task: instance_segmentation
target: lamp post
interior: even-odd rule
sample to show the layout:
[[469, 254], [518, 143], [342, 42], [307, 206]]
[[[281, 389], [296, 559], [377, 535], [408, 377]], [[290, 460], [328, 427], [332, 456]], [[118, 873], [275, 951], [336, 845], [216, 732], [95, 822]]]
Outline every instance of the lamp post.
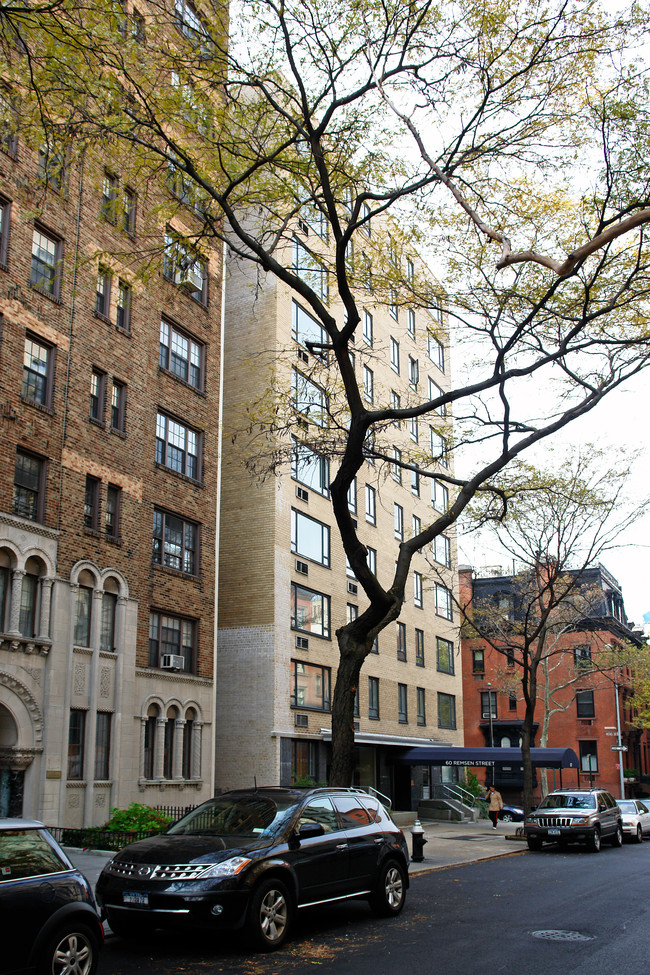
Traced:
[[618, 667], [614, 667], [614, 681], [616, 708], [616, 723], [617, 745], [617, 751], [619, 762], [619, 781], [620, 795], [621, 799], [625, 799], [624, 782], [623, 756], [624, 754], [621, 737], [620, 709], [618, 687]]

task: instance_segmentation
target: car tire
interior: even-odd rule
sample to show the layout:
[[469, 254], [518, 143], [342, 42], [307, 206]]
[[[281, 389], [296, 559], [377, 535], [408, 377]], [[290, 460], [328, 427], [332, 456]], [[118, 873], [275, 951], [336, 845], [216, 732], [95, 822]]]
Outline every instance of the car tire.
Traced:
[[623, 832], [620, 823], [619, 823], [616, 828], [615, 832], [612, 837], [611, 841], [611, 845], [616, 848], [623, 846]]
[[601, 841], [600, 830], [596, 827], [593, 832], [588, 839], [588, 848], [590, 852], [595, 853], [600, 852], [601, 848]]
[[390, 860], [381, 867], [375, 887], [369, 899], [370, 906], [376, 915], [385, 917], [399, 915], [404, 905], [406, 897], [406, 873], [401, 864], [394, 860]]
[[125, 939], [141, 939], [151, 935], [154, 929], [150, 922], [144, 918], [115, 916], [112, 912], [107, 911], [107, 920], [110, 927], [114, 934]]
[[257, 951], [272, 951], [281, 947], [287, 938], [292, 924], [293, 906], [287, 886], [280, 880], [272, 878], [258, 884], [253, 891], [247, 919], [246, 932]]
[[48, 942], [39, 962], [38, 975], [89, 975], [94, 975], [98, 965], [100, 946], [99, 935], [90, 927], [82, 922], [70, 921], [58, 929]]
[[502, 813], [501, 820], [504, 822], [513, 822], [513, 817], [512, 813], [507, 812], [503, 814]]
[[635, 840], [636, 839], [637, 844], [638, 843], [642, 843], [643, 841], [643, 834], [642, 829], [640, 824], [637, 825]]
[[535, 852], [542, 850], [542, 841], [537, 837], [531, 836], [528, 836], [527, 839], [528, 850]]

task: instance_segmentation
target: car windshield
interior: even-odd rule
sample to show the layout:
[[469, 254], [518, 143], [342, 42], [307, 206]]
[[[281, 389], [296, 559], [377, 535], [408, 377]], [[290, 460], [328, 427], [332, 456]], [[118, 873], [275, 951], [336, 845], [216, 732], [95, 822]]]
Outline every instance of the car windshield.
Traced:
[[206, 835], [233, 836], [253, 838], [264, 835], [277, 835], [291, 818], [298, 805], [295, 797], [272, 797], [253, 794], [249, 796], [220, 797], [203, 804], [169, 828], [168, 833], [175, 835]]
[[622, 812], [636, 814], [638, 810], [635, 803], [630, 800], [621, 800], [617, 803]]
[[594, 795], [571, 794], [550, 794], [541, 802], [538, 808], [542, 809], [557, 808], [580, 809], [596, 809], [596, 799]]

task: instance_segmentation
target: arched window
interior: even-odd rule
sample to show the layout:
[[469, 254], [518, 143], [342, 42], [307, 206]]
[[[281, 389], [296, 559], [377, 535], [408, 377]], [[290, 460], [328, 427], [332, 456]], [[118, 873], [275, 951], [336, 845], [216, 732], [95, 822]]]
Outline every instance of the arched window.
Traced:
[[11, 593], [12, 571], [13, 561], [8, 551], [4, 550], [0, 550], [0, 632], [7, 632], [9, 628], [9, 618], [11, 602]]
[[75, 612], [74, 644], [83, 647], [90, 647], [92, 603], [95, 580], [90, 572], [83, 570], [79, 576], [79, 587], [77, 593]]
[[175, 707], [171, 707], [167, 712], [164, 735], [164, 746], [163, 775], [165, 779], [172, 779], [174, 776], [174, 750], [176, 735], [176, 721], [178, 717], [178, 712]]
[[147, 718], [145, 723], [144, 738], [144, 762], [143, 773], [145, 779], [153, 779], [155, 770], [155, 758], [156, 746], [157, 724], [160, 713], [158, 705], [152, 704], [147, 711]]
[[183, 731], [182, 770], [182, 778], [189, 779], [193, 778], [193, 765], [194, 751], [193, 742], [196, 717], [196, 712], [193, 708], [189, 708], [185, 715], [185, 723]]
[[38, 558], [29, 558], [25, 567], [26, 574], [23, 576], [20, 602], [19, 623], [19, 630], [22, 636], [30, 638], [36, 635], [38, 627], [39, 588], [39, 579], [43, 572], [43, 566]]
[[118, 581], [111, 577], [105, 580], [102, 598], [100, 640], [100, 649], [113, 652], [115, 649], [115, 628], [117, 597], [119, 590]]

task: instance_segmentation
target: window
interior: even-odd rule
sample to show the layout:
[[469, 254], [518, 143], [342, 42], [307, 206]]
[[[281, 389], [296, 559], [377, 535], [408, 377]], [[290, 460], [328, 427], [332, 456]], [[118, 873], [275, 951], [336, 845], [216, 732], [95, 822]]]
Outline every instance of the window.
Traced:
[[411, 417], [409, 423], [409, 434], [411, 439], [416, 443], [419, 441], [419, 424], [418, 417]]
[[408, 379], [410, 387], [416, 390], [419, 383], [419, 364], [418, 360], [410, 356], [408, 358]]
[[515, 663], [515, 649], [512, 647], [508, 647], [506, 650], [506, 658], [507, 666], [510, 668], [514, 667]]
[[159, 360], [159, 366], [168, 371], [189, 385], [199, 390], [203, 390], [203, 345], [179, 330], [165, 320], [161, 320], [160, 329]]
[[483, 648], [476, 648], [472, 650], [472, 671], [474, 674], [479, 673], [484, 673], [485, 669], [485, 656]]
[[363, 387], [364, 397], [371, 405], [374, 401], [374, 374], [372, 370], [365, 365], [363, 368]]
[[198, 481], [201, 475], [200, 458], [201, 437], [199, 432], [173, 419], [165, 414], [157, 413], [156, 449], [156, 463]]
[[174, 706], [168, 709], [164, 726], [163, 757], [163, 778], [171, 780], [174, 776], [174, 758], [175, 754], [176, 724], [178, 716], [178, 711]]
[[376, 490], [371, 486], [366, 484], [365, 493], [365, 513], [366, 521], [372, 525], [376, 525]]
[[411, 491], [414, 496], [419, 497], [420, 495], [420, 471], [414, 468], [411, 472]]
[[584, 690], [576, 692], [575, 696], [577, 712], [577, 716], [580, 718], [591, 718], [595, 717], [594, 698], [594, 694], [593, 690]]
[[38, 158], [38, 177], [41, 183], [57, 193], [65, 192], [66, 176], [66, 157], [63, 151], [46, 143], [39, 149]]
[[107, 489], [105, 520], [105, 533], [107, 538], [115, 540], [119, 538], [120, 534], [121, 497], [122, 491], [118, 486], [108, 484]]
[[400, 372], [400, 361], [399, 342], [391, 337], [390, 340], [390, 361], [391, 367], [398, 375]]
[[430, 427], [430, 449], [432, 460], [439, 462], [443, 467], [448, 467], [447, 444], [445, 438], [437, 431], [432, 427]]
[[292, 373], [292, 399], [294, 408], [301, 417], [323, 427], [327, 425], [327, 396], [321, 388], [294, 369]]
[[291, 517], [291, 551], [308, 559], [326, 566], [330, 565], [330, 530], [328, 526], [292, 508]]
[[404, 528], [403, 507], [395, 502], [394, 504], [394, 534], [395, 538], [401, 541], [404, 536]]
[[111, 721], [112, 716], [110, 713], [98, 712], [96, 716], [96, 731], [95, 750], [94, 779], [97, 781], [104, 781], [109, 779], [110, 759]]
[[90, 645], [93, 591], [90, 587], [80, 585], [77, 590], [75, 610], [74, 637], [74, 645], [82, 647], [89, 647]]
[[421, 518], [417, 515], [412, 515], [412, 536], [415, 537], [420, 534], [421, 530]]
[[198, 527], [195, 523], [173, 515], [159, 509], [154, 509], [152, 558], [154, 563], [189, 574], [195, 575], [198, 571], [197, 556], [198, 534]]
[[397, 297], [396, 293], [394, 289], [390, 289], [389, 302], [389, 312], [392, 318], [396, 321], [398, 320], [398, 314], [399, 314], [397, 302]]
[[416, 334], [415, 319], [415, 311], [412, 309], [408, 309], [407, 316], [407, 329], [408, 333], [411, 338], [415, 339]]
[[422, 609], [423, 603], [423, 581], [422, 574], [418, 572], [414, 572], [413, 575], [414, 597], [414, 606]]
[[407, 281], [410, 286], [413, 286], [414, 282], [414, 265], [413, 261], [408, 257], [406, 262], [407, 268], [406, 272], [407, 276]]
[[299, 483], [324, 496], [329, 497], [329, 463], [328, 459], [317, 454], [293, 437], [292, 468], [292, 478]]
[[298, 278], [314, 291], [317, 296], [327, 305], [329, 299], [329, 290], [328, 273], [317, 258], [298, 241], [294, 239], [293, 246], [293, 269]]
[[155, 705], [151, 705], [145, 722], [144, 737], [143, 774], [145, 779], [153, 779], [154, 775], [157, 731], [157, 727], [159, 714], [159, 708]]
[[29, 282], [31, 286], [40, 290], [58, 300], [60, 294], [61, 278], [62, 244], [61, 240], [38, 226], [33, 230], [30, 277]]
[[364, 310], [363, 313], [363, 338], [367, 345], [371, 347], [373, 346], [373, 316], [368, 311]]
[[517, 695], [512, 691], [509, 695], [509, 711], [517, 711]]
[[19, 449], [17, 450], [14, 480], [13, 513], [33, 521], [44, 521], [45, 464], [44, 460]]
[[84, 508], [84, 528], [97, 531], [99, 529], [100, 501], [100, 480], [88, 474], [85, 481]]
[[427, 349], [428, 355], [432, 362], [444, 373], [445, 365], [444, 347], [440, 341], [434, 336], [432, 332], [427, 332]]
[[454, 695], [438, 692], [438, 728], [456, 729], [456, 700]]
[[582, 645], [574, 647], [574, 661], [576, 667], [591, 667], [591, 647], [588, 645]]
[[53, 347], [34, 336], [27, 334], [25, 338], [23, 366], [23, 375], [21, 395], [26, 399], [44, 406], [50, 407], [52, 400], [53, 375], [54, 367], [54, 351]]
[[417, 694], [417, 722], [418, 726], [426, 726], [426, 692], [424, 688], [418, 687], [416, 692]]
[[435, 584], [435, 591], [436, 614], [448, 620], [453, 620], [452, 603], [452, 598], [450, 590], [439, 584]]
[[163, 266], [163, 273], [166, 278], [181, 288], [193, 299], [202, 304], [207, 304], [207, 287], [208, 283], [207, 262], [193, 248], [189, 242], [167, 231], [165, 235]]
[[39, 581], [37, 576], [28, 573], [23, 577], [20, 595], [19, 614], [19, 631], [22, 636], [30, 638], [36, 635], [36, 616], [37, 602], [39, 587]]
[[398, 722], [403, 724], [408, 722], [407, 688], [407, 684], [398, 683]]
[[103, 425], [104, 419], [105, 391], [105, 384], [106, 378], [105, 373], [97, 369], [93, 368], [91, 375], [90, 394], [90, 418], [97, 421]]
[[136, 218], [136, 194], [131, 190], [127, 188], [123, 191], [122, 202], [122, 228], [129, 236], [135, 236]]
[[11, 598], [11, 574], [8, 567], [0, 567], [0, 632], [5, 632], [9, 628], [8, 623], [8, 608]]
[[437, 663], [437, 670], [442, 673], [454, 675], [454, 650], [453, 643], [441, 637], [436, 637]]
[[112, 384], [111, 395], [111, 429], [121, 433], [125, 433], [126, 394], [126, 386], [119, 381], [114, 379]]
[[432, 484], [432, 504], [435, 510], [439, 512], [444, 513], [449, 509], [449, 491], [447, 487], [436, 479], [433, 479]]
[[582, 772], [591, 773], [598, 772], [598, 766], [597, 741], [578, 741], [579, 747], [580, 768]]
[[96, 314], [107, 320], [110, 320], [110, 304], [111, 276], [110, 272], [104, 267], [100, 267], [98, 273], [96, 291], [96, 295], [95, 310]]
[[182, 753], [182, 776], [185, 780], [193, 778], [194, 752], [193, 742], [194, 738], [194, 731], [196, 724], [196, 711], [190, 707], [185, 714], [185, 724], [183, 730]]
[[118, 283], [116, 310], [116, 326], [126, 332], [130, 332], [131, 309], [132, 297], [132, 290], [130, 285], [120, 279]]
[[401, 661], [406, 661], [407, 657], [406, 636], [406, 625], [398, 620], [396, 623], [396, 649], [397, 659]]
[[291, 706], [323, 711], [330, 711], [330, 690], [331, 672], [330, 668], [306, 663], [296, 660], [291, 660]]
[[198, 47], [207, 54], [211, 47], [211, 42], [205, 26], [201, 20], [194, 5], [187, 0], [174, 0], [175, 21], [178, 27], [187, 39], [194, 45]]
[[368, 567], [371, 573], [376, 576], [377, 574], [377, 552], [374, 548], [367, 546], [367, 559], [366, 559]]
[[346, 554], [346, 577], [353, 579], [356, 579], [356, 576], [347, 556]]
[[346, 603], [346, 623], [350, 623], [358, 618], [358, 607], [356, 604]]
[[434, 559], [436, 562], [448, 568], [451, 568], [450, 542], [448, 537], [444, 535], [437, 535], [432, 544], [432, 548]]
[[415, 658], [416, 666], [425, 667], [424, 644], [424, 630], [417, 628], [415, 630]]
[[102, 186], [101, 211], [103, 218], [109, 222], [115, 224], [117, 220], [118, 178], [110, 173], [105, 173]]
[[132, 24], [131, 33], [133, 38], [136, 42], [141, 44], [144, 43], [145, 37], [145, 23], [144, 16], [135, 8], [133, 8], [132, 15]]
[[368, 677], [368, 718], [378, 720], [380, 716], [379, 701], [379, 678], [375, 677]]
[[16, 105], [10, 93], [7, 89], [0, 87], [0, 150], [14, 158], [16, 157], [18, 140], [16, 135], [18, 114]]
[[[444, 392], [441, 387], [436, 384], [429, 376], [428, 379], [428, 393], [430, 401], [434, 401], [444, 396]], [[447, 407], [443, 404], [434, 410], [439, 416], [446, 416], [447, 412]]]
[[149, 641], [149, 667], [160, 667], [162, 663], [162, 657], [169, 654], [182, 656], [184, 660], [184, 671], [195, 674], [196, 648], [196, 624], [193, 620], [164, 614], [153, 610], [150, 614]]
[[71, 709], [69, 719], [68, 749], [67, 764], [67, 779], [72, 780], [83, 780], [86, 713], [81, 710]]
[[110, 592], [104, 592], [102, 595], [101, 618], [100, 623], [100, 649], [105, 651], [114, 652], [115, 648], [115, 624], [117, 600], [117, 594]]
[[[321, 345], [326, 344], [328, 340], [327, 333], [319, 322], [296, 302], [292, 301], [292, 332], [294, 340], [304, 347], [309, 348], [309, 344]], [[317, 349], [315, 354], [319, 354]]]
[[322, 593], [307, 588], [296, 583], [291, 583], [291, 628], [317, 636], [330, 638], [330, 597]]
[[[391, 393], [391, 409], [398, 412], [401, 408], [401, 398], [399, 394], [393, 390]], [[400, 428], [401, 426], [401, 421], [395, 417], [392, 422], [395, 427]]]
[[487, 691], [485, 692], [481, 692], [481, 719], [497, 718], [497, 695], [496, 691]]
[[352, 514], [357, 514], [357, 482], [355, 477], [350, 484], [348, 489], [347, 496], [348, 508]]
[[[0, 197], [0, 265], [6, 268], [8, 257], [8, 248], [10, 225], [11, 206], [10, 202]], [[0, 120], [0, 134], [2, 130]], [[0, 148], [1, 146], [1, 133], [0, 135]], [[1, 95], [0, 97], [0, 109], [1, 107]]]
[[392, 465], [392, 478], [396, 483], [401, 484], [402, 482], [402, 466], [401, 468], [402, 452], [397, 448], [393, 446], [393, 454], [394, 462]]

